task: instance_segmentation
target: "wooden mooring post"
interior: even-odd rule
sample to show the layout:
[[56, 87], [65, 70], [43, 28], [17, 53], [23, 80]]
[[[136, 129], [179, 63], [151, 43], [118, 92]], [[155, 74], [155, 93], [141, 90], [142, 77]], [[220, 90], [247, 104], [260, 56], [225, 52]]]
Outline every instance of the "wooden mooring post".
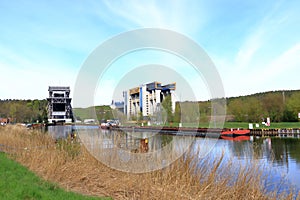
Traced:
[[292, 129], [252, 129], [250, 130], [250, 134], [251, 136], [264, 137], [287, 137], [300, 138], [300, 128], [294, 128]]

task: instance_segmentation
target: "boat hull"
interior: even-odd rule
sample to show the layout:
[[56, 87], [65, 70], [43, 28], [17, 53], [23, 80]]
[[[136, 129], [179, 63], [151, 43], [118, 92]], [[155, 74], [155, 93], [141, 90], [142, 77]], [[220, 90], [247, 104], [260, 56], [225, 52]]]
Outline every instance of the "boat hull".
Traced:
[[244, 136], [250, 136], [250, 130], [246, 129], [241, 129], [243, 130], [233, 130], [223, 131], [221, 132], [221, 136], [231, 137]]
[[233, 137], [229, 136], [221, 136], [220, 138], [225, 140], [236, 141], [249, 141], [250, 140], [250, 136], [244, 135], [242, 136], [237, 136]]

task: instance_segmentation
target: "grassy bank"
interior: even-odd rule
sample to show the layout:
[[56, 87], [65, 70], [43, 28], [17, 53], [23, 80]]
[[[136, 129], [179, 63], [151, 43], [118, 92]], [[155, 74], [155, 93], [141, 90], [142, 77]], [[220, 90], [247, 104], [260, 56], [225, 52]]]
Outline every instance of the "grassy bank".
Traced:
[[[122, 172], [109, 168], [98, 161], [87, 152], [85, 148], [76, 142], [64, 141], [56, 143], [47, 135], [38, 132], [30, 131], [21, 128], [10, 126], [0, 128], [0, 143], [5, 145], [3, 150], [12, 155], [14, 159], [48, 181], [54, 182], [65, 189], [85, 194], [96, 196], [110, 196], [114, 199], [293, 199], [294, 193], [279, 196], [276, 191], [267, 194], [262, 183], [267, 182], [266, 178], [261, 175], [260, 167], [255, 163], [250, 163], [245, 167], [240, 167], [230, 162], [224, 162], [222, 155], [216, 157], [212, 163], [210, 158], [204, 158], [200, 159], [197, 154], [189, 154], [176, 160], [174, 163], [162, 170], [140, 174], [135, 174]], [[233, 166], [240, 170], [234, 175], [229, 171]], [[192, 162], [197, 159], [198, 162]]]
[[0, 153], [0, 193], [1, 199], [59, 199], [63, 200], [68, 199], [83, 199], [89, 200], [96, 199], [100, 199], [100, 198], [84, 196], [80, 194], [76, 194], [72, 192], [67, 192], [62, 189], [55, 184], [45, 181], [41, 180], [40, 178], [20, 164], [8, 158], [4, 153]]
[[[259, 125], [258, 129], [274, 129], [278, 128], [283, 129], [296, 128], [300, 128], [300, 122], [271, 122], [271, 124], [270, 126], [266, 126], [260, 123], [258, 123]], [[249, 123], [247, 122], [225, 122], [224, 127], [227, 128], [249, 128]], [[255, 125], [257, 123], [252, 123], [254, 128], [256, 128]]]

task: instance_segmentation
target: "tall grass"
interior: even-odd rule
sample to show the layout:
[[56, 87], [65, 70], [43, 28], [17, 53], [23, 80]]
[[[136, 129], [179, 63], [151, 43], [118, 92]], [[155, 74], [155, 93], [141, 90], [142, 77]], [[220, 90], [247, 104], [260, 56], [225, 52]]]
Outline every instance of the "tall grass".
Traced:
[[[88, 200], [96, 199], [101, 199], [95, 197], [85, 196], [71, 192], [67, 192], [57, 186], [57, 184], [47, 182], [42, 180], [23, 166], [8, 158], [4, 153], [0, 153], [0, 188], [0, 195], [1, 199], [41, 199], [46, 200], [59, 199], [63, 200], [68, 199], [78, 199], [82, 200], [84, 199]], [[111, 199], [109, 198], [100, 198], [102, 199]]]
[[[56, 183], [68, 190], [79, 192], [85, 194], [100, 196], [110, 196], [116, 199], [293, 199], [296, 195], [292, 193], [278, 195], [276, 191], [269, 193], [265, 191], [263, 186], [264, 178], [258, 165], [254, 163], [250, 163], [246, 166], [237, 167], [231, 162], [224, 162], [224, 156], [221, 155], [211, 163], [211, 158], [202, 159], [200, 163], [194, 161], [198, 159], [197, 154], [191, 153], [181, 157], [169, 166], [161, 170], [140, 174], [135, 174], [117, 171], [106, 166], [94, 158], [84, 147], [73, 141], [65, 141], [61, 143], [56, 143], [52, 138], [45, 134], [13, 126], [8, 126], [4, 128], [0, 128], [0, 144], [2, 144], [2, 150], [8, 153], [16, 160], [45, 179]], [[234, 175], [231, 170], [234, 167], [239, 168]]]

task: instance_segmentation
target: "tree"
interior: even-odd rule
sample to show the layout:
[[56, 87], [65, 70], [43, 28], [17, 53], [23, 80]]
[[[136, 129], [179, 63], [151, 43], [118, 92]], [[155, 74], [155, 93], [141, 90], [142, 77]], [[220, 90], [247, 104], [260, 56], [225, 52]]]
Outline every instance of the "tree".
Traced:
[[244, 105], [245, 113], [247, 113], [247, 121], [250, 122], [259, 122], [264, 115], [263, 113], [263, 109], [261, 101], [258, 98], [254, 97], [249, 97], [245, 103]]
[[47, 121], [47, 109], [46, 111], [47, 105], [47, 100], [7, 100], [1, 101], [0, 99], [0, 117], [9, 118], [13, 118], [13, 122], [36, 122], [37, 120], [42, 121]]
[[167, 95], [162, 102], [162, 106], [164, 109], [166, 113], [166, 118], [167, 122], [173, 122], [174, 118], [173, 117], [172, 108], [171, 95]]
[[287, 101], [284, 113], [284, 120], [287, 121], [298, 121], [298, 114], [300, 111], [300, 94], [299, 92], [291, 95], [291, 96]]
[[262, 104], [266, 114], [269, 115], [265, 117], [270, 117], [272, 121], [278, 122], [282, 120], [283, 116], [284, 108], [283, 98], [281, 93], [266, 93], [262, 98]]
[[200, 114], [199, 103], [197, 102], [190, 102], [186, 101], [188, 102], [181, 102], [180, 105], [180, 119], [182, 123], [199, 123], [200, 119]]
[[178, 102], [176, 102], [175, 106], [174, 121], [174, 122], [179, 123], [181, 122], [181, 110], [180, 103]]
[[138, 114], [138, 121], [141, 122], [145, 119], [144, 118], [142, 111], [139, 111]]
[[7, 117], [10, 117], [10, 106], [8, 102], [6, 101], [0, 101], [0, 117], [5, 117], [3, 118]]
[[229, 113], [233, 115], [234, 115], [235, 122], [236, 121], [241, 122], [246, 121], [245, 115], [245, 111], [244, 107], [243, 102], [240, 98], [236, 98], [238, 99], [235, 99], [231, 101], [230, 102], [228, 106]]

